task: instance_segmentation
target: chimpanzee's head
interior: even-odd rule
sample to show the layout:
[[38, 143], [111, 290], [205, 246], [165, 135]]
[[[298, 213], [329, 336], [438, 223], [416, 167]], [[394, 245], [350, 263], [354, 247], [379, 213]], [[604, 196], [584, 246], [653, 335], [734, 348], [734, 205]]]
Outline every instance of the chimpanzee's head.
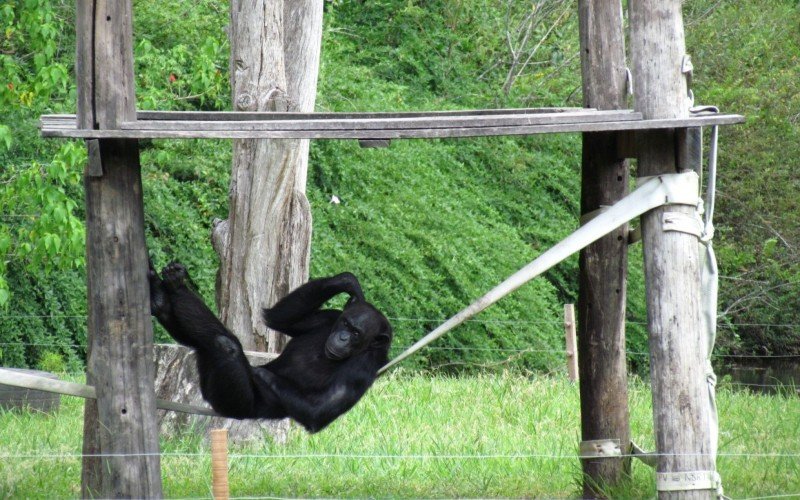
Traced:
[[335, 323], [326, 342], [325, 351], [328, 358], [335, 360], [343, 360], [369, 349], [386, 349], [391, 342], [393, 333], [391, 326], [385, 316], [373, 306], [362, 299], [354, 297], [346, 304], [342, 313]]

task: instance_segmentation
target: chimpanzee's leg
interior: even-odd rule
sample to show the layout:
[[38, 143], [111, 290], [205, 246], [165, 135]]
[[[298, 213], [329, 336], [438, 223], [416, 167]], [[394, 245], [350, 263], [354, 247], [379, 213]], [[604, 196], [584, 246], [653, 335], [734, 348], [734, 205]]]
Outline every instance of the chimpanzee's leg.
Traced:
[[172, 263], [162, 270], [163, 281], [157, 282], [157, 276], [151, 278], [151, 301], [159, 314], [155, 315], [165, 328], [179, 343], [193, 348], [196, 354], [202, 395], [215, 410], [223, 416], [235, 418], [254, 418], [254, 405], [257, 397], [253, 377], [252, 368], [246, 358], [239, 340], [230, 333], [199, 297], [186, 286], [187, 272], [183, 265]]

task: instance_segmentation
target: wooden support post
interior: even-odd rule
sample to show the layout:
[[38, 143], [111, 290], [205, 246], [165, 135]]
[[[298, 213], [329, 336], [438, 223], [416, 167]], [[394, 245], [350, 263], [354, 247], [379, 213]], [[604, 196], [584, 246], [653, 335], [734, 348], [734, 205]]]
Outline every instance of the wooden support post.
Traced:
[[[87, 364], [87, 380], [96, 387], [97, 403], [87, 400], [84, 423], [84, 453], [95, 456], [86, 457], [83, 464], [82, 493], [84, 497], [117, 498], [121, 497], [156, 498], [162, 494], [154, 385], [153, 347], [147, 279], [147, 254], [145, 245], [142, 190], [138, 144], [136, 140], [115, 139], [90, 142], [89, 164], [84, 177], [86, 204], [89, 354]], [[115, 129], [119, 122], [136, 119], [133, 70], [131, 1], [77, 0], [77, 40], [78, 118], [81, 128]]]
[[[650, 346], [652, 389], [658, 462], [657, 473], [670, 473], [670, 481], [686, 488], [681, 491], [659, 491], [659, 498], [711, 498], [716, 496], [714, 489], [692, 489], [691, 479], [705, 474], [679, 474], [683, 472], [715, 471], [711, 454], [711, 430], [702, 341], [700, 262], [698, 239], [693, 235], [662, 229], [662, 218], [665, 211], [692, 215], [696, 207], [671, 205], [656, 209], [642, 216], [642, 223]], [[690, 106], [685, 78], [680, 69], [685, 52], [681, 0], [637, 0], [629, 3], [631, 33], [630, 37], [636, 110], [642, 112], [645, 119], [686, 117]], [[678, 169], [676, 135], [673, 131], [652, 131], [640, 133], [638, 165], [640, 177], [674, 172]]]
[[228, 429], [214, 429], [210, 431], [211, 448], [212, 470], [212, 495], [215, 500], [227, 500], [229, 497], [228, 472]]
[[575, 310], [574, 304], [564, 304], [564, 320], [566, 347], [567, 369], [570, 382], [576, 382], [579, 378], [577, 344], [576, 333]]
[[[625, 343], [628, 225], [626, 224], [581, 251], [579, 261], [578, 361], [580, 368], [581, 422], [583, 441], [618, 440], [624, 452], [630, 440]], [[621, 0], [578, 0], [584, 106], [606, 111], [626, 108], [627, 88], [622, 9]], [[628, 163], [619, 152], [620, 139], [615, 132], [583, 133], [581, 211], [584, 216], [621, 199], [628, 193]], [[600, 497], [603, 485], [615, 485], [630, 473], [630, 459], [621, 457], [582, 459], [584, 478], [584, 498]]]

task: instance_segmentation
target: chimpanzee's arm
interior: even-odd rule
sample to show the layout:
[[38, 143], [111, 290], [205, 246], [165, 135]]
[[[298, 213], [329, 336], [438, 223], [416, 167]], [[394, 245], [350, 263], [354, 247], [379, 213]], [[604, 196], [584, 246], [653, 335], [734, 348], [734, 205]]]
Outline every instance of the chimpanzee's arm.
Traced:
[[356, 300], [364, 300], [363, 293], [356, 277], [352, 273], [346, 272], [332, 277], [318, 279], [310, 281], [291, 292], [269, 309], [264, 309], [263, 313], [267, 326], [291, 336], [299, 335], [307, 332], [323, 323], [332, 324], [339, 312], [332, 310], [319, 311], [322, 315], [315, 314], [323, 304], [333, 297], [341, 293], [346, 293]]
[[321, 430], [338, 417], [352, 408], [371, 386], [375, 379], [374, 370], [356, 368], [352, 366], [341, 371], [342, 376], [337, 377], [322, 393], [305, 394], [292, 382], [267, 370], [255, 370], [258, 378], [266, 384], [277, 397], [289, 416], [302, 425], [311, 433], [315, 433]]

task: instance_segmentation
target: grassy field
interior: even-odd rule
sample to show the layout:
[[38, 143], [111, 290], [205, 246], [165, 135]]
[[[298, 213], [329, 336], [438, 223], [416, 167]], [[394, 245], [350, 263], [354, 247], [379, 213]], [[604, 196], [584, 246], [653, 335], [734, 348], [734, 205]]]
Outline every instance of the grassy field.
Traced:
[[[575, 456], [580, 437], [578, 387], [558, 378], [504, 374], [459, 378], [429, 377], [399, 373], [381, 380], [356, 408], [320, 434], [312, 435], [293, 427], [286, 445], [276, 445], [269, 440], [230, 450], [230, 494], [235, 497], [389, 497], [393, 498], [490, 497], [574, 497], [579, 494], [580, 468]], [[755, 395], [723, 389], [719, 393], [721, 431], [719, 467], [727, 494], [736, 499], [800, 493], [800, 399], [793, 397]], [[80, 495], [82, 401], [64, 397], [60, 411], [52, 416], [22, 412], [0, 413], [0, 498], [74, 498]], [[166, 498], [210, 497], [210, 458], [207, 444], [189, 432], [181, 438], [164, 439], [162, 465]], [[632, 439], [647, 449], [653, 449], [650, 392], [644, 383], [632, 381], [630, 389]], [[654, 472], [639, 462], [633, 464], [633, 481], [622, 490], [613, 492], [613, 498], [654, 497]]]

